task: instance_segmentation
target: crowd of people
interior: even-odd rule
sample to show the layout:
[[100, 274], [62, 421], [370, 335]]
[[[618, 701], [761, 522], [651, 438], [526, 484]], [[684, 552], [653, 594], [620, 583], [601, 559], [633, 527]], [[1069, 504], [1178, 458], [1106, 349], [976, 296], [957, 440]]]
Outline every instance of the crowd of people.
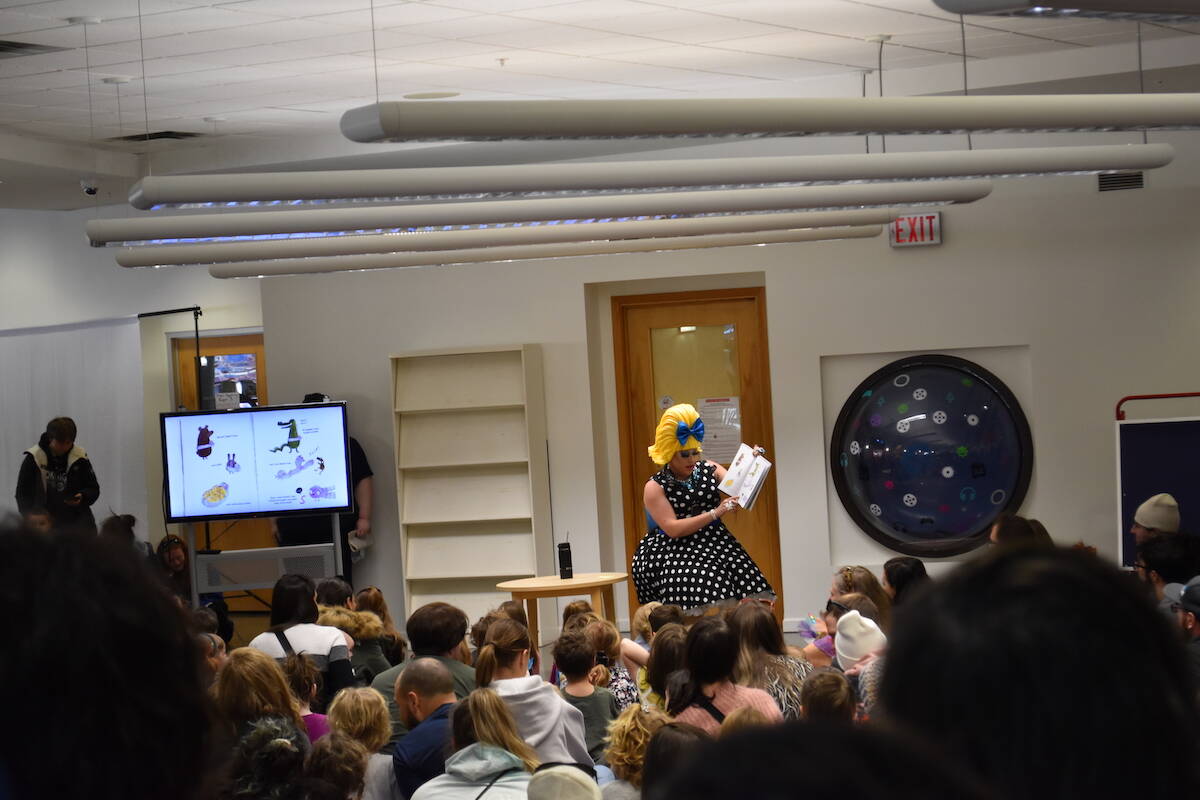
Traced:
[[667, 409], [650, 455], [662, 468], [645, 486], [649, 528], [632, 560], [639, 598], [626, 635], [583, 600], [567, 602], [553, 643], [533, 642], [522, 604], [506, 601], [472, 623], [463, 609], [439, 600], [411, 610], [400, 631], [378, 587], [354, 588], [346, 578], [285, 574], [274, 586], [268, 628], [243, 647], [232, 648], [233, 627], [221, 596], [194, 598], [184, 541], [167, 535], [152, 552], [136, 540], [132, 516], [91, 519], [95, 480], [69, 419], [55, 420], [22, 469], [23, 520], [0, 522], [0, 597], [16, 621], [0, 662], [0, 701], [10, 715], [0, 750], [0, 798], [87, 796], [93, 800], [412, 800], [790, 798], [814, 792], [846, 797], [1050, 798], [1117, 795], [1186, 796], [1200, 787], [1200, 538], [1180, 532], [1178, 505], [1167, 495], [1152, 496], [1134, 514], [1135, 569], [1123, 571], [1084, 547], [1061, 548], [1039, 521], [1002, 513], [990, 528], [988, 550], [933, 580], [919, 559], [897, 555], [876, 572], [859, 564], [836, 568], [824, 604], [786, 637], [769, 584], [721, 520], [738, 507], [717, 492], [726, 470], [700, 458], [703, 424], [689, 405]]

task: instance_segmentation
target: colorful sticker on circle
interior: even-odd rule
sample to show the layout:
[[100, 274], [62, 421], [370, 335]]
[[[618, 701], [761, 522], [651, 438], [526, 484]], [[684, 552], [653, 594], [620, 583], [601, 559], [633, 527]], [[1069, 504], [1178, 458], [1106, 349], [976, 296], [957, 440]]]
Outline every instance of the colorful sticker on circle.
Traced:
[[901, 403], [897, 408], [898, 413], [902, 414], [907, 413], [909, 409], [909, 405], [906, 403]]
[[877, 414], [874, 414], [870, 417], [869, 422], [872, 427], [879, 427], [882, 423], [883, 419], [881, 415]]
[[940, 425], [945, 423], [948, 418], [946, 413], [941, 410], [933, 412], [932, 419], [934, 423]]
[[1007, 493], [1001, 489], [997, 489], [992, 494], [990, 499], [993, 505], [998, 505], [1004, 502]]
[[861, 451], [861, 447], [858, 441], [852, 441], [850, 445], [850, 453], [853, 455], [859, 455]]
[[910, 424], [908, 420], [901, 420], [896, 423], [896, 428], [899, 433], [907, 433], [910, 429]]
[[908, 493], [903, 496], [902, 500], [905, 506], [910, 507], [915, 507], [918, 501], [916, 496], [912, 493]]
[[884, 482], [884, 487], [889, 490], [895, 489], [895, 484], [892, 480], [888, 480]]
[[946, 466], [942, 469], [941, 473], [944, 478], [949, 479], [954, 477], [955, 471], [952, 466]]
[[927, 391], [923, 388], [919, 388], [913, 391], [913, 399], [919, 401], [924, 401], [927, 397]]
[[961, 380], [961, 384], [965, 387], [973, 387], [973, 379], [965, 377]]
[[848, 465], [848, 458], [847, 454], [843, 452], [840, 456], [840, 466], [844, 468]]
[[871, 514], [877, 517], [881, 516], [882, 512], [882, 508], [877, 504], [871, 504], [869, 508]]
[[965, 446], [960, 445], [960, 446], [956, 448], [956, 453], [960, 458], [964, 458], [969, 454], [969, 449]]
[[973, 427], [978, 425], [980, 421], [979, 417], [974, 414], [969, 414], [966, 419], [968, 425]]
[[906, 386], [910, 383], [910, 376], [906, 374], [897, 375], [893, 380], [893, 385], [899, 388], [902, 388]]

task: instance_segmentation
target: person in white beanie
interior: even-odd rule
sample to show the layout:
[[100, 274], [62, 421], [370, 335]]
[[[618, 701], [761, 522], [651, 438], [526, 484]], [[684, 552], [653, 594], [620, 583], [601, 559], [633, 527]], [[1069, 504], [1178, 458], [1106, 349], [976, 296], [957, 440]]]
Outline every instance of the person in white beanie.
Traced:
[[886, 637], [874, 621], [861, 615], [858, 611], [851, 610], [840, 617], [837, 623], [835, 645], [837, 662], [843, 671], [850, 669], [868, 655], [885, 647], [887, 643]]
[[1145, 501], [1136, 509], [1130, 531], [1137, 545], [1154, 532], [1171, 533], [1178, 533], [1180, 529], [1180, 510], [1177, 502], [1172, 495], [1165, 493], [1158, 493]]
[[577, 765], [556, 765], [536, 771], [528, 785], [528, 800], [601, 800], [601, 791], [595, 780]]

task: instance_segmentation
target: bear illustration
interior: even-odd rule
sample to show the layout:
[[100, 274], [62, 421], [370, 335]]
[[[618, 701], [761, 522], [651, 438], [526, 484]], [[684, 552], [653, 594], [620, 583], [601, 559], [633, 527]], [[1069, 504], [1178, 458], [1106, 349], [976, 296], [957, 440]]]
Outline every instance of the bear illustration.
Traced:
[[206, 460], [214, 450], [211, 442], [212, 432], [207, 426], [198, 428], [198, 435], [196, 447], [196, 452], [199, 457]]

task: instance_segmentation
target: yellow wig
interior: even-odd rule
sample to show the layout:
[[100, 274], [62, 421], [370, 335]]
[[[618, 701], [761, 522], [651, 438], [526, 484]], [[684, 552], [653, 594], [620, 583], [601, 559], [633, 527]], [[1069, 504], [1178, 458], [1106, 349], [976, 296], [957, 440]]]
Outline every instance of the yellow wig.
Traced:
[[678, 451], [685, 449], [700, 449], [704, 436], [704, 424], [695, 408], [688, 404], [679, 404], [669, 408], [664, 412], [656, 429], [654, 445], [648, 448], [649, 457], [658, 465], [666, 465]]

